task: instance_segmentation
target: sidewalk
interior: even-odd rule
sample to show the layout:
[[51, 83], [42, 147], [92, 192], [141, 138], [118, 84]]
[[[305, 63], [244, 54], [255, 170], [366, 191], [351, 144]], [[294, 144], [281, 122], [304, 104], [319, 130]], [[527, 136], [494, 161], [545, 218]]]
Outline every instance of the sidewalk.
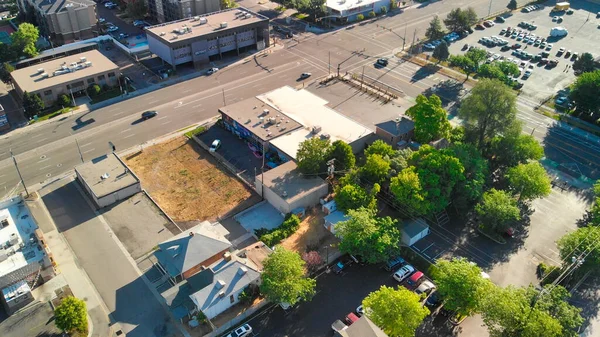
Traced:
[[89, 336], [98, 337], [105, 337], [113, 335], [107, 313], [94, 287], [83, 270], [79, 268], [77, 261], [65, 239], [57, 230], [45, 207], [40, 197], [34, 201], [26, 201], [34, 218], [44, 232], [45, 239], [53, 255], [54, 259], [57, 264], [57, 276], [44, 285], [33, 291], [37, 300], [48, 300], [52, 298], [52, 292], [56, 289], [68, 284], [75, 297], [82, 299], [86, 302], [90, 323], [89, 329], [90, 331]]

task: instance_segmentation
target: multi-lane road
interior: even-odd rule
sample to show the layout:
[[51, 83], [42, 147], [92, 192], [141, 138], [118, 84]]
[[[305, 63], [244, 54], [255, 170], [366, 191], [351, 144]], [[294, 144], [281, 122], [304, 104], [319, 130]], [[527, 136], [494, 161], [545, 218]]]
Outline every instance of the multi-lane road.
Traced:
[[[108, 141], [112, 142], [121, 150], [215, 116], [219, 106], [248, 98], [283, 85], [297, 86], [299, 73], [312, 72], [314, 78], [336, 71], [339, 65], [341, 72], [361, 72], [364, 66], [366, 74], [403, 90], [408, 97], [414, 97], [431, 86], [447, 79], [439, 74], [415, 75], [419, 69], [416, 65], [401, 62], [392, 56], [402, 49], [403, 35], [420, 37], [433, 15], [444, 16], [451, 8], [467, 4], [451, 0], [443, 2], [436, 2], [420, 8], [416, 5], [403, 13], [368, 23], [321, 34], [304, 33], [297, 36], [296, 41], [285, 40], [285, 46], [277, 48], [266, 56], [250, 57], [247, 62], [225, 67], [213, 76], [202, 76], [90, 112], [63, 117], [43, 125], [27, 127], [0, 137], [0, 192], [8, 193], [19, 185], [19, 179], [9, 152], [14, 154], [25, 183], [29, 186], [45, 181], [71, 169], [83, 160], [88, 160], [109, 152]], [[524, 122], [526, 132], [531, 132], [540, 140], [549, 140], [548, 134], [552, 132], [552, 141], [557, 144], [556, 157], [597, 168], [598, 164], [596, 146], [600, 146], [595, 138], [553, 125], [554, 120], [533, 112], [534, 103], [519, 98], [519, 116]], [[387, 68], [379, 70], [373, 68], [374, 61], [383, 55], [393, 60]], [[475, 1], [468, 4], [483, 14], [487, 13], [489, 1]], [[157, 117], [147, 121], [139, 120], [140, 113], [150, 109], [160, 111]]]

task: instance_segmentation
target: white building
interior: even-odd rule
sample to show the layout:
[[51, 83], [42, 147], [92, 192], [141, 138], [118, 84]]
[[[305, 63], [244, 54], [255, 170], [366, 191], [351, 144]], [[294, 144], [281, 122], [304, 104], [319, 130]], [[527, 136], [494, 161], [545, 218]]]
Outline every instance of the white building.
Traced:
[[382, 6], [386, 8], [389, 12], [391, 1], [389, 0], [327, 0], [325, 5], [328, 13], [328, 17], [343, 22], [348, 22], [357, 21], [357, 14], [362, 14], [366, 19], [372, 10], [377, 14], [380, 14]]

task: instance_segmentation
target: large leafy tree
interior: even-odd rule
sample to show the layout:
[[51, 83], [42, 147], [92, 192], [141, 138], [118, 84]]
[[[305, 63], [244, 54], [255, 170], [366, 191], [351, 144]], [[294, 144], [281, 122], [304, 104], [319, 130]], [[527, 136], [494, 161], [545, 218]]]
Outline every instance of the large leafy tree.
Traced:
[[438, 60], [438, 64], [440, 61], [444, 61], [448, 59], [450, 55], [448, 44], [447, 45], [446, 41], [442, 40], [440, 44], [436, 46], [432, 54], [432, 56]]
[[287, 250], [283, 247], [277, 246], [272, 254], [263, 263], [264, 268], [261, 276], [262, 280], [260, 287], [261, 292], [271, 301], [275, 303], [286, 303], [293, 305], [298, 302], [298, 299], [305, 300], [311, 299], [315, 292], [316, 280], [306, 277], [305, 272], [305, 263], [298, 253]]
[[361, 208], [356, 210], [349, 210], [347, 213], [350, 219], [336, 224], [336, 233], [341, 238], [341, 242], [339, 246], [340, 251], [361, 256], [364, 259], [369, 263], [376, 263], [383, 262], [398, 253], [400, 233], [396, 225], [396, 221], [388, 217], [378, 218], [372, 209]]
[[355, 156], [350, 145], [341, 140], [337, 140], [332, 143], [327, 156], [328, 159], [335, 159], [335, 167], [336, 171], [345, 171], [350, 169], [354, 167], [356, 161]]
[[14, 49], [21, 51], [22, 55], [29, 57], [35, 57], [38, 53], [35, 44], [39, 37], [39, 31], [37, 27], [30, 23], [21, 23], [16, 31], [11, 36], [12, 41]]
[[422, 143], [427, 143], [442, 138], [448, 137], [451, 127], [447, 117], [447, 112], [443, 109], [441, 99], [434, 94], [428, 98], [423, 95], [416, 96], [416, 104], [409, 108], [406, 112], [407, 115], [412, 118], [415, 124], [415, 141]]
[[408, 162], [413, 152], [410, 148], [405, 148], [407, 149], [397, 150], [394, 154], [389, 160], [390, 164], [390, 170], [388, 176], [391, 177], [397, 176], [401, 171], [409, 166]]
[[316, 22], [316, 18], [321, 14], [325, 12], [325, 0], [294, 0], [296, 4], [296, 8], [300, 11], [310, 15]]
[[515, 63], [507, 61], [499, 61], [501, 62], [496, 62], [497, 65], [504, 74], [508, 76], [517, 76], [521, 73], [518, 67]]
[[363, 300], [362, 304], [368, 314], [368, 317], [390, 337], [413, 337], [416, 330], [425, 318], [430, 312], [427, 308], [421, 304], [419, 296], [403, 287], [394, 288], [383, 286], [378, 290], [371, 293]]
[[365, 164], [360, 169], [360, 175], [362, 179], [366, 180], [369, 184], [382, 183], [387, 178], [388, 172], [390, 169], [390, 164], [388, 160], [384, 159], [381, 155], [377, 154], [372, 154], [367, 157]]
[[494, 169], [501, 168], [512, 167], [532, 160], [536, 161], [541, 159], [544, 154], [544, 149], [533, 136], [523, 134], [518, 130], [514, 130], [517, 132], [509, 132], [502, 136], [497, 136], [492, 139], [490, 150], [488, 154]]
[[493, 188], [483, 194], [482, 201], [476, 205], [475, 210], [482, 225], [487, 228], [499, 232], [503, 232], [509, 227], [511, 223], [520, 219], [520, 211], [511, 195], [504, 191], [493, 189]]
[[32, 117], [40, 113], [45, 107], [45, 106], [39, 95], [35, 94], [31, 94], [27, 92], [24, 92], [23, 97], [23, 106], [25, 110], [26, 117]]
[[450, 11], [450, 12], [444, 20], [444, 23], [450, 31], [464, 31], [468, 29], [478, 21], [477, 15], [473, 8], [469, 7], [464, 10], [460, 8], [456, 8]]
[[469, 76], [476, 71], [476, 65], [474, 61], [470, 58], [465, 55], [451, 55], [449, 58], [449, 63], [451, 66], [460, 68], [467, 76], [467, 81], [469, 77]]
[[350, 183], [345, 185], [338, 185], [335, 196], [337, 208], [341, 210], [346, 210], [357, 209], [363, 207], [369, 209], [376, 209], [376, 195], [380, 190], [380, 184], [374, 184], [370, 191], [369, 191], [355, 183]]
[[495, 79], [497, 79], [504, 82], [506, 80], [506, 76], [503, 72], [496, 64], [490, 64], [492, 63], [488, 64], [484, 64], [479, 67], [478, 75], [482, 78]]
[[507, 6], [508, 9], [512, 10], [516, 10], [518, 5], [516, 0], [510, 0]]
[[573, 62], [573, 69], [577, 75], [578, 74], [579, 74], [587, 72], [591, 72], [595, 70], [597, 66], [597, 65], [592, 54], [591, 54], [587, 52], [581, 54], [581, 55], [578, 59]]
[[508, 170], [507, 174], [507, 178], [511, 188], [519, 195], [519, 200], [531, 200], [549, 195], [551, 191], [551, 182], [545, 170], [539, 162], [530, 162], [525, 164], [521, 164]]
[[492, 337], [535, 337], [539, 336], [558, 337], [577, 337], [576, 329], [582, 324], [583, 320], [580, 315], [580, 310], [566, 302], [570, 296], [564, 287], [547, 285], [543, 294], [532, 286], [524, 288], [518, 288], [511, 285], [505, 288], [499, 288], [495, 287], [490, 291], [482, 305], [482, 317]]
[[425, 36], [430, 40], [437, 40], [442, 38], [445, 34], [441, 21], [437, 15], [435, 15], [431, 21], [425, 33]]
[[586, 120], [591, 121], [596, 121], [600, 116], [600, 95], [597, 94], [600, 92], [600, 70], [596, 70], [596, 71], [584, 73], [578, 77], [573, 85], [570, 93], [570, 97], [573, 101], [576, 108], [576, 114]]
[[489, 172], [487, 160], [483, 157], [473, 144], [460, 143], [452, 146], [450, 150], [453, 154], [460, 162], [464, 168], [464, 173], [465, 179], [457, 182], [453, 195], [453, 204], [458, 207], [463, 209], [480, 200], [483, 194], [486, 184], [487, 177]]
[[56, 308], [54, 312], [56, 326], [65, 332], [79, 332], [84, 334], [87, 333], [88, 324], [87, 319], [87, 311], [85, 302], [72, 296], [69, 296], [62, 300], [62, 302]]
[[487, 54], [486, 50], [479, 48], [473, 48], [469, 50], [465, 53], [466, 57], [473, 61], [475, 67], [474, 70], [477, 71], [482, 63], [483, 62], [487, 59]]
[[438, 291], [445, 300], [444, 307], [457, 312], [462, 315], [467, 316], [478, 311], [486, 295], [494, 285], [489, 280], [482, 277], [481, 270], [477, 265], [463, 258], [448, 260], [440, 259], [430, 268], [430, 272], [438, 288]]
[[396, 177], [391, 178], [390, 189], [394, 195], [398, 204], [415, 216], [429, 214], [433, 208], [433, 204], [427, 198], [427, 194], [420, 182], [419, 176], [414, 165], [402, 170]]
[[11, 72], [15, 70], [15, 69], [10, 63], [6, 62], [0, 66], [0, 79], [3, 83], [8, 84], [12, 82], [12, 78], [10, 74]]
[[298, 168], [301, 173], [314, 175], [315, 174], [323, 173], [325, 169], [325, 165], [330, 146], [330, 141], [327, 139], [322, 139], [319, 137], [313, 137], [302, 142], [299, 146], [296, 157], [298, 164]]
[[383, 157], [391, 157], [393, 156], [395, 152], [391, 145], [388, 144], [382, 140], [376, 140], [369, 146], [365, 149], [364, 153], [367, 157], [370, 155], [374, 154], [378, 154]]
[[580, 267], [575, 270], [575, 273], [579, 273], [582, 274], [591, 270], [597, 270], [600, 265], [600, 245], [596, 244], [600, 241], [600, 230], [594, 226], [589, 226], [580, 228], [561, 237], [557, 242], [558, 247], [561, 259], [570, 263], [573, 258], [585, 257]]
[[127, 13], [131, 18], [136, 19], [143, 19], [148, 13], [148, 7], [144, 1], [136, 0], [138, 1], [132, 1], [127, 3], [126, 9]]
[[466, 98], [462, 103], [459, 109], [459, 114], [466, 122], [466, 128], [476, 135], [476, 145], [482, 152], [486, 149], [491, 139], [497, 135], [513, 127], [516, 122], [516, 97], [509, 87], [497, 80], [489, 79], [481, 79], [472, 90], [471, 95]]

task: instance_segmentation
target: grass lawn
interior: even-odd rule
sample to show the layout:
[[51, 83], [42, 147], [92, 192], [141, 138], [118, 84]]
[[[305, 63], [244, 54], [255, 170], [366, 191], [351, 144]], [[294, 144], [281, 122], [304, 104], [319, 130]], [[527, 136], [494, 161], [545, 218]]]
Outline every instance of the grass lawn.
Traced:
[[294, 17], [298, 19], [302, 20], [308, 17], [310, 15], [303, 13], [297, 13], [293, 14]]
[[199, 126], [189, 131], [184, 134], [187, 138], [191, 139], [193, 135], [194, 136], [203, 133], [208, 130], [207, 129], [207, 128], [203, 126]]
[[32, 119], [29, 123], [29, 125], [46, 120], [56, 117], [62, 114], [66, 113], [79, 109], [78, 105], [75, 107], [71, 107], [63, 108], [40, 117], [38, 117], [37, 121]]
[[100, 94], [92, 99], [91, 104], [95, 104], [108, 99], [120, 96], [121, 94], [120, 89], [116, 88], [117, 89], [112, 89], [108, 91], [106, 91]]

